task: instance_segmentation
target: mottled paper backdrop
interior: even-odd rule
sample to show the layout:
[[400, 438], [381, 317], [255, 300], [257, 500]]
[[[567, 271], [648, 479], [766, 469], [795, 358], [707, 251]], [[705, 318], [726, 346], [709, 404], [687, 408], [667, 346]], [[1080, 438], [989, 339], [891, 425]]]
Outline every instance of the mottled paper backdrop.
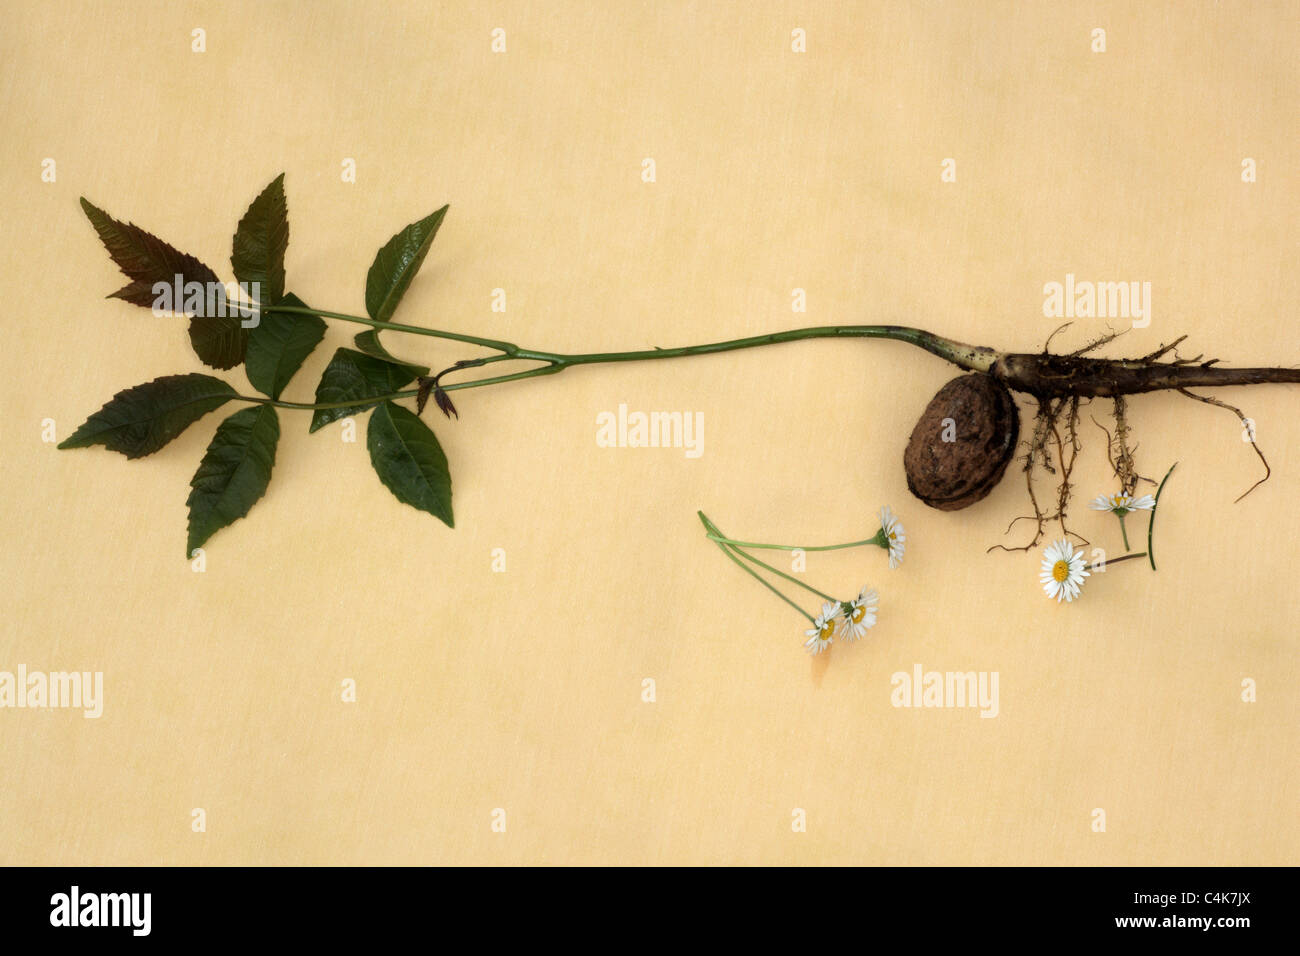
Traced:
[[[53, 445], [117, 390], [168, 373], [200, 371], [181, 322], [105, 297], [123, 283], [77, 205], [81, 195], [229, 273], [230, 236], [248, 201], [282, 170], [290, 204], [289, 287], [313, 305], [358, 313], [373, 253], [399, 227], [449, 202], [452, 210], [396, 318], [562, 351], [651, 348], [827, 323], [904, 322], [998, 348], [1036, 350], [1060, 321], [1043, 316], [1044, 284], [1066, 279], [1151, 282], [1152, 320], [1107, 349], [1137, 355], [1186, 332], [1185, 350], [1240, 364], [1297, 363], [1297, 4], [1294, 3], [545, 3], [447, 4], [8, 3], [0, 32], [3, 350], [0, 669], [102, 671], [106, 698], [99, 720], [65, 710], [0, 710], [0, 862], [32, 864], [682, 863], [1245, 864], [1297, 862], [1298, 387], [1222, 391], [1254, 419], [1273, 479], [1234, 506], [1262, 470], [1233, 414], [1166, 393], [1131, 401], [1139, 470], [1158, 477], [1176, 460], [1157, 527], [1159, 573], [1134, 560], [1091, 579], [1073, 607], [1043, 597], [1035, 554], [987, 554], [1027, 505], [1018, 471], [971, 510], [939, 514], [909, 497], [900, 461], [913, 422], [953, 368], [899, 342], [819, 341], [675, 362], [596, 367], [458, 396], [459, 422], [426, 413], [452, 462], [457, 529], [397, 502], [375, 479], [364, 447], [286, 410], [273, 483], [249, 516], [211, 539], [203, 574], [183, 559], [188, 481], [221, 415], [208, 416], [155, 456], [130, 462], [103, 449], [58, 452]], [[909, 535], [905, 566], [891, 573], [879, 549], [809, 555], [805, 579], [843, 595], [880, 588], [880, 622], [864, 642], [809, 660], [799, 618], [703, 540], [696, 509], [743, 537], [830, 543], [868, 536], [882, 503], [899, 511]], [[998, 672], [999, 714], [891, 706], [891, 674], [927, 670]], [[595, 420], [619, 408], [703, 414], [703, 450], [599, 447]], [[1100, 402], [1084, 413], [1075, 526], [1096, 545], [1120, 552], [1117, 523], [1083, 504], [1111, 490]], [[308, 402], [329, 355], [358, 329], [336, 322], [285, 396]], [[389, 336], [389, 347], [436, 365], [474, 350]], [[1081, 318], [1054, 345], [1076, 348], [1107, 326]]]

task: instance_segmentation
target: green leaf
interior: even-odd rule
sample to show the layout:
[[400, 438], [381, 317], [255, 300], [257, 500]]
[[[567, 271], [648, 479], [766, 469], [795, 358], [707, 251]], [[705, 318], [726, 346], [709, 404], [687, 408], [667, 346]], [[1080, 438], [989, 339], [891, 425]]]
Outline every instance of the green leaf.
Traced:
[[152, 454], [173, 439], [192, 423], [237, 395], [234, 389], [222, 380], [203, 374], [192, 373], [163, 377], [119, 392], [60, 445], [59, 449], [80, 448], [101, 444], [132, 459]]
[[120, 222], [82, 197], [81, 206], [113, 260], [132, 282], [112, 295], [143, 307], [152, 308], [156, 298], [152, 291], [153, 283], [160, 282], [172, 287], [178, 273], [187, 282], [193, 281], [205, 283], [220, 281], [212, 270], [195, 258], [183, 253], [134, 224]]
[[270, 482], [280, 430], [275, 408], [269, 405], [259, 405], [240, 410], [227, 418], [218, 428], [191, 482], [192, 490], [187, 501], [189, 516], [186, 552], [187, 559], [217, 531], [244, 517], [265, 492]]
[[[112, 259], [131, 282], [110, 296], [147, 308], [153, 308], [158, 299], [153, 287], [160, 282], [173, 289], [178, 275], [183, 286], [192, 282], [207, 284], [220, 282], [213, 270], [192, 256], [181, 252], [155, 236], [132, 224], [118, 221], [82, 197], [81, 205]], [[192, 314], [189, 329], [192, 346], [205, 364], [218, 369], [232, 368], [243, 360], [248, 335], [237, 316]], [[184, 312], [183, 302], [172, 302], [174, 312]]]
[[238, 366], [244, 359], [247, 347], [249, 329], [243, 327], [240, 318], [234, 315], [226, 316], [219, 315], [209, 316], [196, 315], [191, 317], [188, 331], [192, 347], [200, 359], [208, 366], [219, 369], [229, 369]]
[[380, 321], [388, 321], [424, 260], [449, 207], [445, 206], [429, 216], [409, 225], [392, 237], [386, 245], [379, 250], [368, 273], [366, 291], [366, 307], [371, 318]]
[[281, 173], [253, 202], [239, 223], [234, 237], [231, 261], [234, 273], [238, 281], [250, 285], [256, 282], [259, 290], [256, 300], [264, 304], [275, 304], [283, 298], [285, 283], [285, 256], [289, 235], [286, 199], [283, 184], [285, 174]]
[[380, 479], [400, 501], [433, 515], [454, 528], [451, 497], [451, 482], [446, 458], [434, 434], [420, 418], [406, 409], [391, 402], [386, 402], [377, 407], [368, 424], [367, 443], [372, 463]]
[[[325, 335], [326, 323], [316, 315], [274, 312], [261, 313], [259, 324], [250, 330], [245, 366], [249, 380], [258, 390], [277, 400], [290, 380]], [[285, 295], [278, 304], [306, 308], [306, 304], [291, 293]]]
[[420, 376], [428, 375], [430, 367], [401, 360], [389, 353], [379, 340], [379, 330], [374, 329], [356, 334], [354, 342], [357, 349], [366, 354], [410, 369], [415, 375]]
[[316, 403], [356, 402], [343, 407], [315, 410], [310, 427], [311, 433], [336, 420], [356, 414], [373, 406], [375, 402], [365, 400], [392, 394], [411, 382], [416, 376], [412, 369], [352, 350], [339, 348], [324, 371], [316, 391]]

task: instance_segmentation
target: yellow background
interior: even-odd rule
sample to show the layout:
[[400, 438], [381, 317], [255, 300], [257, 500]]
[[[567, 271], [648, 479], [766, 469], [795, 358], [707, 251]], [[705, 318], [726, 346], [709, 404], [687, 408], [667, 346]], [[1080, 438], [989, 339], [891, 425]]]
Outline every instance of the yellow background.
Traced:
[[[1158, 477], [1177, 459], [1157, 530], [1159, 573], [1134, 560], [1089, 581], [1075, 606], [1057, 606], [1038, 590], [1038, 554], [984, 554], [1026, 504], [1016, 472], [979, 506], [949, 515], [925, 509], [907, 493], [900, 458], [913, 422], [954, 368], [898, 342], [820, 341], [683, 361], [575, 369], [553, 378], [458, 394], [460, 422], [427, 413], [452, 462], [457, 529], [399, 503], [374, 478], [365, 449], [286, 410], [273, 483], [248, 518], [213, 537], [202, 575], [182, 559], [188, 481], [223, 411], [143, 461], [41, 442], [42, 419], [54, 418], [60, 441], [116, 391], [163, 374], [201, 370], [180, 322], [104, 297], [124, 283], [77, 206], [79, 195], [145, 227], [229, 276], [229, 237], [250, 200], [283, 169], [290, 203], [289, 287], [314, 306], [358, 313], [373, 252], [400, 227], [450, 201], [452, 210], [396, 318], [566, 351], [663, 347], [826, 323], [903, 322], [997, 348], [1036, 350], [1058, 322], [1042, 317], [1043, 283], [1078, 278], [1153, 283], [1154, 322], [1109, 346], [1108, 354], [1142, 354], [1185, 332], [1187, 349], [1238, 364], [1296, 363], [1297, 4], [1278, 3], [124, 4], [7, 3], [0, 41], [4, 219], [2, 255], [3, 668], [103, 670], [106, 712], [97, 722], [66, 711], [0, 710], [0, 862], [32, 864], [744, 863], [1296, 863], [1299, 390], [1284, 385], [1222, 392], [1255, 419], [1274, 478], [1235, 506], [1261, 469], [1232, 414], [1167, 393], [1132, 400], [1139, 470]], [[802, 621], [704, 542], [696, 508], [739, 537], [821, 543], [869, 536], [882, 503], [899, 511], [909, 535], [906, 565], [892, 573], [878, 549], [809, 556], [807, 580], [846, 596], [868, 582], [882, 592], [880, 622], [865, 641], [811, 661], [801, 649]], [[1001, 715], [891, 707], [890, 674], [924, 669], [999, 671]], [[596, 415], [629, 408], [704, 412], [704, 454], [596, 446]], [[1110, 490], [1099, 402], [1084, 415], [1075, 527], [1117, 554], [1118, 528], [1084, 503]], [[359, 328], [336, 322], [285, 397], [309, 402], [323, 365]], [[399, 353], [444, 366], [474, 350], [388, 336]], [[1055, 345], [1077, 347], [1106, 326], [1080, 320]], [[791, 289], [807, 289], [808, 313], [791, 313]], [[1241, 182], [1242, 158], [1257, 160], [1258, 183]], [[1242, 679], [1258, 681], [1258, 703], [1240, 701]], [[207, 833], [190, 832], [193, 807], [207, 810]], [[343, 679], [358, 681], [358, 703], [340, 702]], [[506, 29], [507, 53], [490, 52], [492, 28]], [[1107, 52], [1090, 52], [1092, 28], [1107, 30]], [[490, 311], [492, 289], [507, 290], [508, 312]], [[807, 53], [790, 52], [792, 29], [807, 31]], [[943, 158], [957, 160], [957, 182], [940, 182]], [[506, 549], [507, 572], [491, 572], [491, 549]], [[340, 181], [343, 158], [356, 159], [357, 183]], [[190, 52], [193, 28], [206, 29], [207, 52]], [[507, 832], [490, 831], [492, 809], [506, 809]], [[57, 182], [40, 181], [44, 158], [57, 160]]]

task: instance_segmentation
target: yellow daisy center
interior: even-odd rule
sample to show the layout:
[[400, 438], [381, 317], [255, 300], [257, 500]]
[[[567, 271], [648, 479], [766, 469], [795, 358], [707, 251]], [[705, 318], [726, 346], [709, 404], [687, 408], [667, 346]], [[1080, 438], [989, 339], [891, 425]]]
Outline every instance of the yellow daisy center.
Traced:
[[854, 623], [860, 622], [863, 618], [865, 614], [865, 608], [860, 606], [853, 609], [851, 616], [851, 621]]
[[820, 640], [827, 640], [833, 633], [835, 625], [833, 619], [823, 624], [820, 628], [818, 636]]
[[1065, 582], [1069, 576], [1070, 571], [1069, 562], [1062, 560], [1058, 560], [1054, 565], [1052, 571], [1052, 577], [1057, 583]]

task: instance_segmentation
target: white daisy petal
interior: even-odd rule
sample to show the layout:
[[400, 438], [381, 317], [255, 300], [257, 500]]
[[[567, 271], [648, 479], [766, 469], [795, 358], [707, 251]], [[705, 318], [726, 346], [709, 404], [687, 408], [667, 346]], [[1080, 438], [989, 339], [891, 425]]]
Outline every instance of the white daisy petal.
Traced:
[[1080, 596], [1083, 580], [1090, 576], [1081, 548], [1077, 551], [1067, 539], [1051, 542], [1044, 550], [1039, 578], [1045, 593], [1050, 598], [1054, 598], [1059, 602], [1070, 602]]
[[905, 550], [906, 535], [904, 528], [889, 506], [885, 506], [880, 511], [881, 531], [887, 543], [890, 569], [895, 569], [901, 565]]
[[878, 594], [875, 590], [870, 590], [864, 587], [855, 600], [848, 602], [841, 619], [841, 636], [850, 641], [856, 640], [863, 636], [876, 622]]
[[1131, 495], [1120, 492], [1112, 495], [1100, 495], [1089, 504], [1090, 509], [1101, 511], [1108, 511], [1121, 516], [1136, 510], [1148, 510], [1153, 508], [1155, 503], [1154, 499], [1150, 494], [1135, 498]]
[[812, 654], [818, 654], [832, 643], [833, 638], [842, 609], [840, 604], [833, 602], [828, 602], [823, 605], [821, 612], [815, 620], [812, 628], [806, 630], [805, 635], [809, 638], [804, 643], [805, 648]]

